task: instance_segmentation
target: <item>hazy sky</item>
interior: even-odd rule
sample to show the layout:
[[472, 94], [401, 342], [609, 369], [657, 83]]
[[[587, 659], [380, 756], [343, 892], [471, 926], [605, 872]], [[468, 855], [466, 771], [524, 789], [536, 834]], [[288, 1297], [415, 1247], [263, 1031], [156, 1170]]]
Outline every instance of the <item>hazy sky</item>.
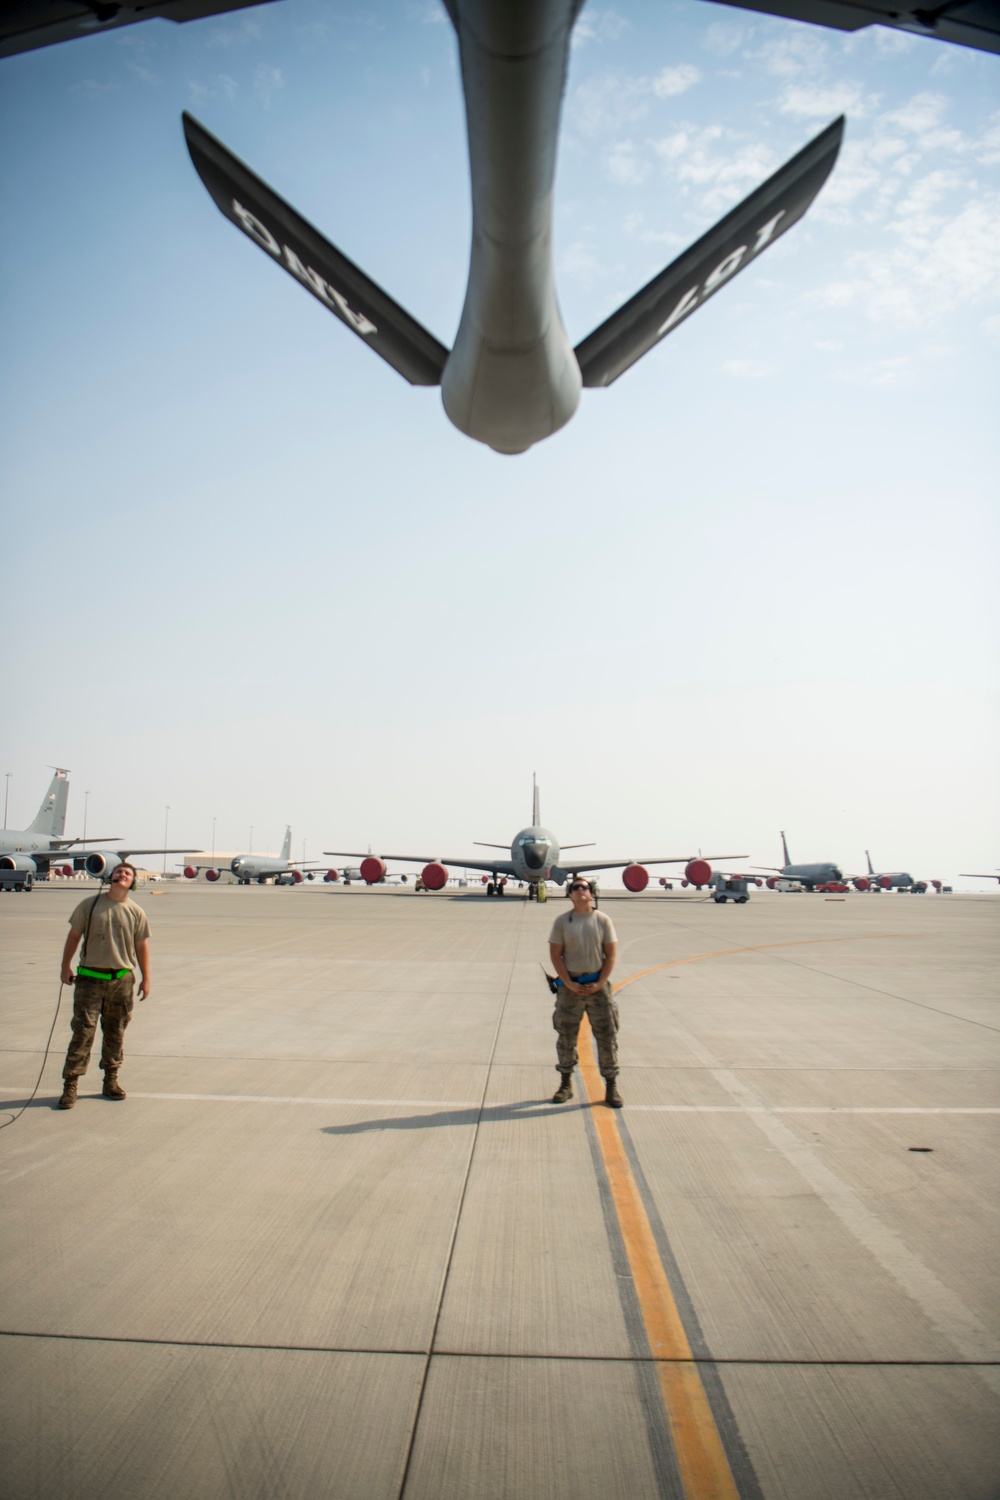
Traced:
[[221, 217], [189, 164], [179, 120], [186, 107], [448, 344], [464, 299], [469, 227], [467, 168], [454, 33], [436, 3], [339, 9], [321, 0], [285, 1], [182, 27], [159, 21], [0, 62], [2, 346], [4, 696], [11, 827], [33, 817], [53, 762], [72, 768], [69, 832], [82, 830], [83, 789], [89, 789], [89, 831], [158, 843], [169, 804], [171, 840], [229, 848], [277, 848], [289, 820], [296, 846], [472, 853], [472, 839], [507, 840], [529, 817], [532, 770], [540, 777], [543, 817], [564, 843], [593, 839], [604, 857], [728, 850], [774, 864], [786, 828], [793, 857], [875, 862], [939, 879], [998, 866], [997, 476], [1000, 471], [1000, 58], [874, 28], [853, 37], [692, 0], [588, 6], [575, 33], [556, 192], [558, 285], [574, 343], [842, 111], [849, 121], [840, 163], [808, 217], [608, 391], [589, 391], [565, 431], [520, 458], [502, 458], [453, 430], [434, 391], [412, 389]]

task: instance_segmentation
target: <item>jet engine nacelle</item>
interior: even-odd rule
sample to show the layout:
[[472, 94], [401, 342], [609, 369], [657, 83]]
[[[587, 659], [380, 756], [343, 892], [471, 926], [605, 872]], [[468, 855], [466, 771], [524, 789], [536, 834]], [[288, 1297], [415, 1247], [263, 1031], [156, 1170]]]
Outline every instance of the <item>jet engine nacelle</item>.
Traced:
[[765, 883], [767, 888], [772, 891], [776, 890], [778, 885], [778, 876], [772, 876], [767, 878]]
[[927, 882], [922, 880], [918, 880], [912, 883], [911, 890], [914, 893], [926, 894], [927, 888]]
[[712, 869], [708, 861], [703, 859], [690, 860], [685, 869], [685, 876], [692, 885], [699, 887], [707, 885], [712, 878]]
[[421, 879], [425, 888], [429, 890], [440, 890], [446, 885], [448, 878], [448, 870], [442, 863], [436, 861], [426, 864], [421, 873]]
[[871, 887], [871, 880], [867, 877], [861, 876], [854, 879], [853, 884], [856, 890], [860, 892], [867, 892]]
[[29, 857], [19, 854], [7, 854], [0, 858], [0, 870], [29, 873], [35, 874], [36, 870], [35, 864]]
[[72, 864], [65, 864], [59, 868], [59, 874], [66, 878], [71, 878], [74, 872]]
[[941, 892], [943, 883], [939, 880], [932, 880], [930, 883], [938, 894], [942, 893]]
[[215, 868], [210, 868], [205, 871], [206, 880], [213, 883], [218, 881], [220, 877], [220, 871]]
[[290, 871], [293, 883], [296, 884], [302, 883], [304, 876], [303, 872], [297, 869]]
[[362, 880], [369, 885], [380, 883], [384, 880], [386, 869], [385, 861], [373, 856], [368, 856], [361, 862], [360, 873]]
[[335, 869], [328, 869], [323, 878], [325, 883], [336, 883], [339, 879], [339, 872]]
[[649, 874], [646, 868], [636, 863], [630, 863], [623, 871], [622, 878], [625, 888], [631, 892], [638, 893], [645, 889], [649, 881]]
[[197, 868], [189, 865], [184, 868], [183, 873], [184, 877], [188, 879], [196, 879], [198, 873]]
[[122, 857], [113, 852], [100, 852], [96, 851], [87, 855], [84, 861], [84, 868], [89, 875], [101, 877], [123, 863]]
[[891, 889], [893, 883], [888, 875], [880, 877], [878, 884], [885, 890]]

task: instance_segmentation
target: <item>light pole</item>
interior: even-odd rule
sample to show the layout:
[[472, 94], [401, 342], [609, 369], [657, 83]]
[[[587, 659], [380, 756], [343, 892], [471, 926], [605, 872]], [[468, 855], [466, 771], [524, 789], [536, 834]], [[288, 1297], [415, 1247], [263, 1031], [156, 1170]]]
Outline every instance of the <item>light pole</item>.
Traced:
[[90, 792], [88, 789], [84, 794], [85, 801], [83, 825], [83, 835], [81, 843], [86, 844], [88, 807]]
[[8, 811], [9, 783], [12, 773], [8, 771], [5, 775], [5, 794], [4, 817], [4, 829], [7, 829]]
[[164, 877], [167, 872], [166, 857], [167, 859], [166, 848], [168, 840], [169, 816], [171, 806], [167, 804], [165, 812], [164, 852], [163, 871]]
[[250, 829], [249, 848], [248, 853], [252, 854], [253, 825], [250, 825]]
[[214, 867], [216, 836], [216, 825], [217, 819], [213, 816], [212, 849], [212, 862]]

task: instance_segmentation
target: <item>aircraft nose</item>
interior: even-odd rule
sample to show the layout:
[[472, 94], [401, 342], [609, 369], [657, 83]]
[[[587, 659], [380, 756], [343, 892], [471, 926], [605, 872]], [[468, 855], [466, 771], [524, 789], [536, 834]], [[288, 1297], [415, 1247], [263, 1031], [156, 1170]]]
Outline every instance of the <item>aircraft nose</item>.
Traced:
[[545, 866], [549, 848], [548, 840], [536, 840], [530, 843], [524, 843], [523, 852], [526, 864], [531, 870], [541, 871]]

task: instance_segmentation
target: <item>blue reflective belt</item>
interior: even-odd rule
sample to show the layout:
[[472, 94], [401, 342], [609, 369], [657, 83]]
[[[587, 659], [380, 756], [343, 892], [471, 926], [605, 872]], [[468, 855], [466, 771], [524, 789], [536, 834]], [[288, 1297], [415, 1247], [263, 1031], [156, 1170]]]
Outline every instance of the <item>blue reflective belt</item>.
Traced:
[[[591, 984], [597, 981], [600, 977], [600, 971], [590, 974], [586, 974], [574, 976], [570, 976], [575, 983], [586, 984]], [[565, 987], [565, 983], [560, 977], [555, 980], [556, 987]]]

